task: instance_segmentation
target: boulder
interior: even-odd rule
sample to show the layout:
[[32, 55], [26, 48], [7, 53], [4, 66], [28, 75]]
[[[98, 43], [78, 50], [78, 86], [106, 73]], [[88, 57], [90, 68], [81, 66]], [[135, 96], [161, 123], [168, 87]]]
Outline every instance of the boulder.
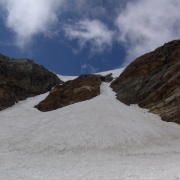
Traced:
[[124, 103], [128, 105], [133, 104], [137, 104], [141, 107], [150, 109], [150, 111], [157, 114], [161, 116], [163, 120], [175, 122], [180, 124], [180, 40], [174, 40], [174, 41], [167, 43], [153, 51], [142, 56], [138, 58], [127, 67], [122, 73], [111, 85], [114, 91], [117, 92], [117, 99]]
[[51, 90], [51, 88], [63, 82], [53, 73], [49, 71], [42, 66], [35, 64], [32, 60], [26, 59], [21, 59], [17, 60], [13, 59], [13, 60], [6, 56], [0, 54], [0, 110], [6, 109], [6, 108], [11, 106], [18, 102], [19, 100], [23, 100], [29, 97], [35, 96], [46, 92]]
[[37, 105], [35, 107], [39, 110], [44, 112], [54, 110], [60, 108], [79, 102], [83, 101], [88, 100], [100, 94], [100, 86], [101, 82], [97, 76], [95, 75], [82, 75], [77, 78], [73, 80], [65, 82], [65, 83], [54, 88], [46, 98], [46, 99], [41, 102]]

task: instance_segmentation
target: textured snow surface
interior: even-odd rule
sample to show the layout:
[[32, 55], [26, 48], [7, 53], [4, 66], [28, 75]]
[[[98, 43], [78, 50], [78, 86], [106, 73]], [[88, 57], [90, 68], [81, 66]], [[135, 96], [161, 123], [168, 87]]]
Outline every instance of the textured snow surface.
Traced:
[[[49, 112], [40, 112], [33, 107], [48, 95], [46, 94], [31, 98], [21, 102], [12, 107], [0, 112], [0, 180], [82, 180], [117, 180], [121, 179], [154, 180], [162, 180], [166, 179], [171, 180], [175, 180], [180, 179], [180, 125], [161, 121], [158, 116], [150, 113], [145, 109], [141, 109], [136, 105], [127, 106], [116, 100], [115, 94], [110, 88], [108, 83], [102, 83], [101, 88], [101, 95], [90, 100], [74, 104], [64, 108]], [[122, 70], [114, 70], [114, 76], [117, 77]], [[62, 80], [74, 79], [76, 77], [64, 77], [60, 76]]]

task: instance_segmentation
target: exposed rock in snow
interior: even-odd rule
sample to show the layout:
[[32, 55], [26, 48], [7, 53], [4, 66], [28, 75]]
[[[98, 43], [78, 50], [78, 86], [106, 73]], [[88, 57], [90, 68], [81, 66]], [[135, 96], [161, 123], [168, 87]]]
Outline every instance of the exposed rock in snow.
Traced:
[[88, 100], [100, 94], [100, 86], [101, 82], [99, 77], [96, 75], [82, 75], [77, 78], [73, 80], [65, 82], [63, 85], [60, 85], [54, 88], [50, 93], [47, 98], [35, 106], [38, 110], [43, 111], [49, 111], [64, 107], [69, 105], [72, 104], [86, 100]]
[[158, 48], [154, 51], [146, 54], [138, 58], [127, 67], [119, 77], [113, 82], [111, 86], [117, 94], [117, 99], [124, 103], [128, 105], [133, 104], [139, 104], [140, 107], [144, 107], [150, 109], [151, 112], [159, 114], [163, 120], [177, 122], [175, 123], [180, 123], [180, 40], [176, 40], [166, 44], [163, 46]]
[[32, 60], [26, 59], [13, 60], [9, 58], [6, 56], [0, 54], [0, 110], [4, 109], [13, 105], [20, 100], [23, 100], [29, 97], [41, 94], [51, 90], [52, 86], [53, 87], [63, 82], [53, 73], [46, 69], [42, 66], [35, 64]]
[[106, 75], [97, 74], [97, 75], [100, 79], [102, 82], [111, 82], [113, 80], [113, 76], [112, 75], [114, 74], [111, 73]]

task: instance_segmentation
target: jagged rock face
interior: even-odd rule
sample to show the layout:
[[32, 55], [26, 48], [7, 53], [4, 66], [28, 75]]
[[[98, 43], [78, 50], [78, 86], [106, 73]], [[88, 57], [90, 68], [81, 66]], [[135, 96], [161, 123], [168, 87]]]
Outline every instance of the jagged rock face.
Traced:
[[170, 42], [159, 48], [154, 51], [144, 55], [138, 58], [127, 67], [124, 71], [111, 85], [111, 86], [117, 94], [117, 99], [124, 103], [128, 105], [133, 104], [137, 104], [141, 107], [150, 109], [151, 112], [159, 114], [163, 120], [175, 122], [180, 124], [180, 40], [177, 40]]
[[2, 110], [13, 105], [20, 100], [24, 100], [28, 97], [30, 97], [44, 93], [48, 91], [53, 87], [63, 82], [53, 73], [49, 71], [42, 66], [35, 64], [32, 60], [24, 59], [16, 60], [12, 60], [6, 56], [0, 54], [0, 110]]
[[68, 81], [66, 82], [62, 85], [55, 87], [50, 93], [45, 100], [44, 100], [37, 105], [35, 107], [39, 110], [44, 112], [53, 110], [67, 106], [71, 104], [72, 104], [86, 100], [88, 100], [100, 94], [100, 86], [101, 82], [99, 78], [95, 75], [82, 75], [80, 76], [74, 80]]

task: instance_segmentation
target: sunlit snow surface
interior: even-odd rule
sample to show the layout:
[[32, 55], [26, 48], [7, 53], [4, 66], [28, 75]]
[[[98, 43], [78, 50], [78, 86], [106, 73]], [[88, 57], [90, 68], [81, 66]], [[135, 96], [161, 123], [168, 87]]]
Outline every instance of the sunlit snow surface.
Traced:
[[[145, 109], [141, 109], [136, 105], [127, 106], [121, 103], [115, 98], [115, 94], [110, 88], [108, 83], [102, 83], [101, 88], [101, 95], [90, 100], [78, 103], [50, 112], [40, 112], [33, 107], [39, 102], [46, 97], [48, 93], [22, 101], [14, 106], [5, 110], [0, 112], [0, 180], [122, 180], [128, 180], [132, 179], [143, 180], [166, 180], [175, 180], [180, 179], [180, 125], [161, 121], [157, 115], [151, 114]], [[114, 77], [118, 77], [122, 70], [114, 70]], [[64, 77], [60, 76], [62, 80], [74, 79], [76, 77]]]

